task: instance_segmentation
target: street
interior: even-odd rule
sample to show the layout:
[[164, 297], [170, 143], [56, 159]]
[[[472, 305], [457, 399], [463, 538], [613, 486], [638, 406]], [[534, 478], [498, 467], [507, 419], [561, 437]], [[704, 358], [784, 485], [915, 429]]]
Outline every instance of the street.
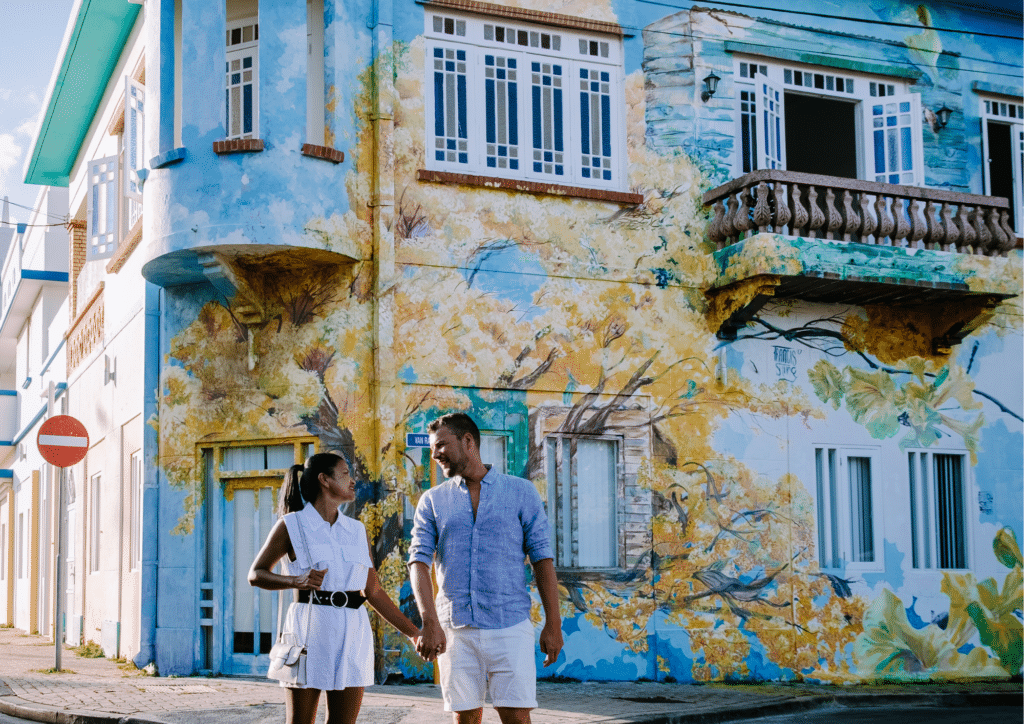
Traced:
[[[264, 705], [255, 707], [246, 707], [241, 709], [199, 710], [172, 712], [161, 712], [159, 719], [168, 724], [279, 724], [285, 720], [283, 705]], [[358, 724], [400, 724], [412, 709], [406, 707], [394, 708], [386, 707], [364, 706], [357, 720]], [[24, 724], [28, 721], [0, 713], [0, 724]], [[316, 724], [323, 724], [325, 712], [324, 701], [320, 703]], [[144, 721], [152, 723], [153, 717], [147, 716]], [[129, 717], [126, 722], [130, 724], [134, 721]]]
[[754, 719], [742, 720], [748, 724], [876, 724], [887, 720], [901, 724], [1003, 724], [1022, 721], [1022, 708], [997, 706], [955, 708], [918, 706], [910, 707], [848, 707], [831, 706], [810, 711], [789, 713]]

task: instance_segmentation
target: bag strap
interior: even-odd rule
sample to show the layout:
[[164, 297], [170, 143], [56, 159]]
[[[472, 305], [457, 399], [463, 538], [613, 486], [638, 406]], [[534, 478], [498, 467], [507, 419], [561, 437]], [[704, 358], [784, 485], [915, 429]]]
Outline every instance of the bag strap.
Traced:
[[[295, 522], [302, 538], [303, 547], [309, 560], [310, 570], [314, 564], [308, 545], [299, 514], [297, 513], [295, 517]], [[307, 612], [306, 640], [301, 643], [305, 650], [310, 635], [312, 620], [312, 610], [314, 605], [311, 601], [306, 604]]]
[[[283, 599], [285, 592], [293, 590], [289, 588], [287, 589], [282, 589], [278, 591], [278, 609], [277, 614], [278, 632], [277, 643], [283, 641]], [[308, 640], [312, 621], [312, 613], [313, 603], [307, 603], [307, 614], [306, 641], [301, 643], [304, 649]], [[295, 521], [303, 540], [303, 546], [306, 550], [307, 558], [310, 558], [310, 564], [312, 567], [312, 561], [310, 557], [304, 531], [299, 518], [296, 513]]]

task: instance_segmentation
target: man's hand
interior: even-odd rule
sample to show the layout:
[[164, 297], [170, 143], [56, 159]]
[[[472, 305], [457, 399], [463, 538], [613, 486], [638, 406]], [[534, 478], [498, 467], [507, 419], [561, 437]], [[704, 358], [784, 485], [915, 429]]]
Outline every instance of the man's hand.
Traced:
[[443, 630], [438, 622], [432, 620], [428, 620], [424, 622], [417, 646], [417, 652], [425, 661], [430, 662], [435, 660], [438, 656], [446, 651], [446, 639]]
[[560, 623], [554, 625], [546, 623], [543, 627], [539, 642], [541, 652], [545, 654], [544, 666], [545, 668], [555, 663], [563, 646], [563, 640]]

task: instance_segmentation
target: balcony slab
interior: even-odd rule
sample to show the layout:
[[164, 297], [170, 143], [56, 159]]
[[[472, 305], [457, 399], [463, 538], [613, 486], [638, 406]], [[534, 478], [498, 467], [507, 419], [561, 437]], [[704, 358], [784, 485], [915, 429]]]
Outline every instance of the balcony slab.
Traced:
[[1002, 301], [1019, 295], [1022, 290], [1021, 253], [1014, 251], [1006, 257], [971, 255], [942, 251], [783, 236], [761, 232], [713, 253], [718, 270], [717, 279], [707, 291], [710, 324], [720, 337], [730, 338], [771, 298], [866, 307], [882, 305], [910, 310], [926, 308], [933, 319], [933, 344], [937, 354], [959, 341]]

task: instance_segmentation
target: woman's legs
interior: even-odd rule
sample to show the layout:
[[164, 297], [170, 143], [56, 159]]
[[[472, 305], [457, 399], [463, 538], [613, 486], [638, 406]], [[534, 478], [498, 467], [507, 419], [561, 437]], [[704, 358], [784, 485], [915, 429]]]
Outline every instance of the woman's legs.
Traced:
[[[285, 688], [286, 724], [313, 724], [315, 718], [321, 691], [317, 689], [307, 688], [303, 689], [297, 688]], [[334, 693], [329, 691], [329, 696]]]
[[363, 687], [348, 687], [347, 689], [327, 691], [327, 714], [325, 724], [355, 724], [360, 710], [364, 691]]

